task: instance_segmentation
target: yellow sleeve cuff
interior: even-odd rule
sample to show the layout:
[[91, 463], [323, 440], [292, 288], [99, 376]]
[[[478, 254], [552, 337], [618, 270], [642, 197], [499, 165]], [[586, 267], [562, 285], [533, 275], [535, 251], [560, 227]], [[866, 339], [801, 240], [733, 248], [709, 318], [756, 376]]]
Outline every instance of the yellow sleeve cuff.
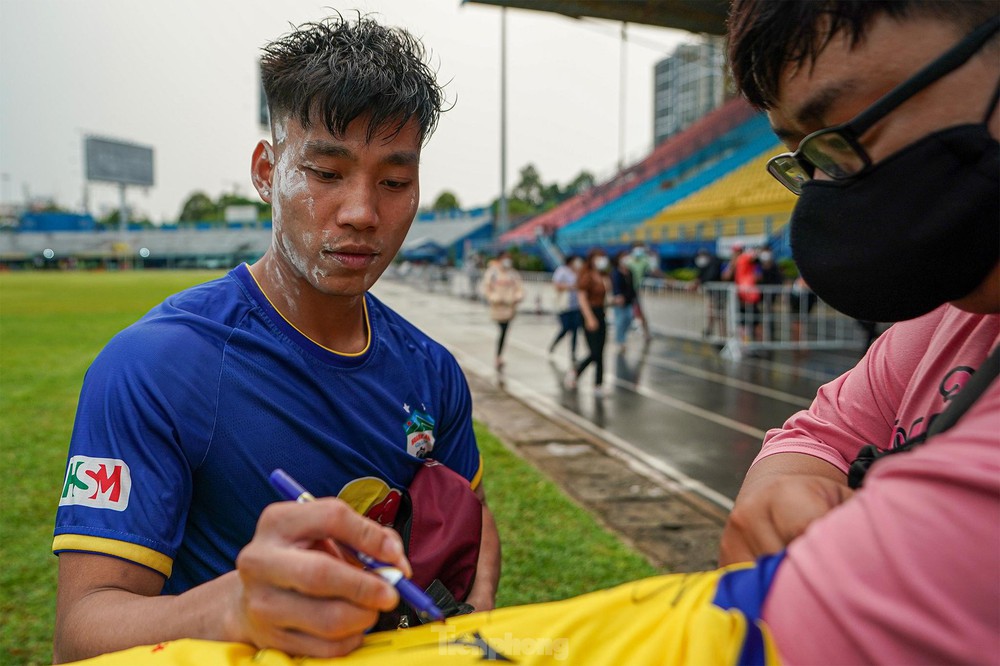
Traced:
[[127, 542], [106, 538], [75, 534], [62, 534], [54, 537], [52, 548], [53, 553], [58, 554], [62, 552], [85, 552], [113, 556], [150, 568], [167, 577], [171, 574], [173, 561], [170, 557], [147, 547]]
[[470, 488], [474, 491], [477, 489], [481, 482], [484, 469], [483, 460], [482, 455], [480, 455], [478, 468], [473, 478], [470, 482]]

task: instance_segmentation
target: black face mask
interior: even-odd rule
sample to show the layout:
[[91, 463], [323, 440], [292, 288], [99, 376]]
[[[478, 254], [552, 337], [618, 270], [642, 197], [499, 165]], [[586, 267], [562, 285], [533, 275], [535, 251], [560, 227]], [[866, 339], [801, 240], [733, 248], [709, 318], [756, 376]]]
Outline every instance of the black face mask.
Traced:
[[858, 319], [887, 322], [915, 318], [945, 303], [965, 296], [981, 284], [1000, 259], [1000, 146], [983, 125], [963, 125], [939, 131], [909, 146], [857, 178], [844, 181], [811, 181], [806, 184], [791, 218], [791, 247], [802, 276], [817, 295], [837, 310]]

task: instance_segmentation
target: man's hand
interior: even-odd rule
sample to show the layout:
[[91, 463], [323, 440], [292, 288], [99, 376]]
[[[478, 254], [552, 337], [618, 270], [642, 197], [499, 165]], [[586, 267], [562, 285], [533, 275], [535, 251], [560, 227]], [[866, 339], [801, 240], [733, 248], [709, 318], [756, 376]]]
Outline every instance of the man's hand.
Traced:
[[329, 657], [344, 655], [360, 645], [364, 631], [374, 624], [379, 612], [394, 609], [399, 601], [396, 590], [378, 577], [327, 551], [331, 538], [400, 568], [408, 576], [411, 572], [397, 533], [357, 514], [348, 504], [336, 499], [323, 499], [309, 504], [278, 503], [268, 506], [260, 517], [254, 538], [239, 554], [236, 564], [242, 588], [232, 621], [239, 640], [261, 647], [277, 648], [294, 655]]
[[808, 525], [851, 497], [853, 493], [844, 483], [822, 475], [772, 474], [755, 482], [750, 489], [746, 485], [728, 519], [722, 535], [720, 554], [720, 566], [754, 560], [760, 556], [777, 553], [805, 531]]

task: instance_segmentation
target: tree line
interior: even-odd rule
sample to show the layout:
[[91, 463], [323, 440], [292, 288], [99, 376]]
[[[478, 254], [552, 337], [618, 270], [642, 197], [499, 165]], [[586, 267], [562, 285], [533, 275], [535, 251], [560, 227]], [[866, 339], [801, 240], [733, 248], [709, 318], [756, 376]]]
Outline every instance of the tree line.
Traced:
[[[545, 183], [536, 167], [529, 163], [520, 170], [518, 182], [512, 187], [507, 200], [509, 217], [513, 220], [528, 218], [550, 209], [562, 202], [594, 186], [595, 178], [590, 172], [583, 170], [565, 186], [561, 186], [556, 182]], [[437, 197], [429, 210], [436, 212], [445, 212], [462, 208], [457, 196], [451, 191], [446, 190]], [[490, 203], [489, 207], [495, 216], [499, 205], [499, 196]]]

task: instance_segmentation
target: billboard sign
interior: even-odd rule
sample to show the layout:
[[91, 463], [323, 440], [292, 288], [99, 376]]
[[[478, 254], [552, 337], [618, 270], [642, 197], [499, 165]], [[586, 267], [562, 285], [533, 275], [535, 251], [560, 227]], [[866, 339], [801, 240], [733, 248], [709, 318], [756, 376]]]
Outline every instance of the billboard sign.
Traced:
[[85, 138], [84, 145], [86, 180], [91, 181], [101, 181], [131, 185], [150, 186], [154, 185], [153, 160], [153, 148], [109, 139], [89, 136]]

